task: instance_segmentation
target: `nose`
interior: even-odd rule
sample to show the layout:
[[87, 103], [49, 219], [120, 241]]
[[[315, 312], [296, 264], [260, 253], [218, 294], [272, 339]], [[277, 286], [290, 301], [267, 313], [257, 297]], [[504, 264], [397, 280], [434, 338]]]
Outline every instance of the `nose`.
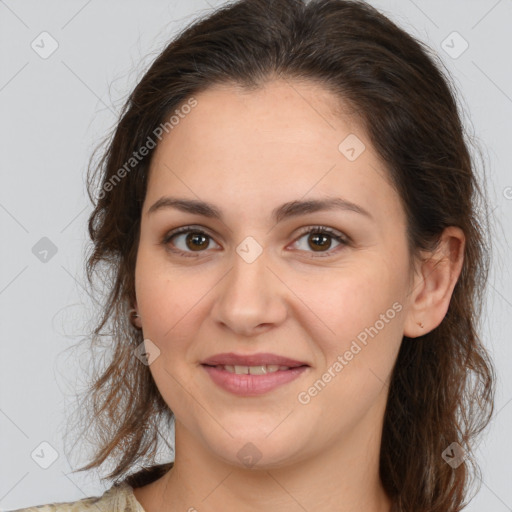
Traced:
[[242, 257], [238, 253], [234, 253], [233, 266], [221, 281], [215, 289], [217, 294], [212, 311], [214, 321], [238, 335], [249, 337], [257, 335], [281, 324], [285, 319], [287, 314], [286, 299], [286, 287], [280, 279], [263, 251], [254, 261], [250, 262]]

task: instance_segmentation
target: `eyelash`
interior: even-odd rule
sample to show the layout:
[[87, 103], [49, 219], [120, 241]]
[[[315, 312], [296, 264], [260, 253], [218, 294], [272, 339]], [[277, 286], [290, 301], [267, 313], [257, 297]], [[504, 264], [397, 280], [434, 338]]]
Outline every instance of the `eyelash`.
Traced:
[[[349, 238], [341, 235], [332, 229], [327, 227], [318, 225], [309, 227], [300, 233], [295, 242], [307, 234], [311, 234], [311, 233], [328, 235], [341, 244], [341, 245], [333, 250], [325, 251], [320, 251], [318, 255], [312, 256], [313, 258], [320, 257], [326, 257], [331, 255], [343, 246], [347, 246], [350, 242]], [[174, 253], [187, 257], [196, 257], [200, 256], [190, 252], [186, 252], [179, 249], [171, 249], [168, 245], [172, 238], [180, 234], [192, 232], [194, 233], [203, 235], [213, 240], [213, 237], [203, 230], [192, 226], [184, 226], [167, 233], [162, 239], [161, 243]], [[199, 253], [205, 251], [197, 251]]]

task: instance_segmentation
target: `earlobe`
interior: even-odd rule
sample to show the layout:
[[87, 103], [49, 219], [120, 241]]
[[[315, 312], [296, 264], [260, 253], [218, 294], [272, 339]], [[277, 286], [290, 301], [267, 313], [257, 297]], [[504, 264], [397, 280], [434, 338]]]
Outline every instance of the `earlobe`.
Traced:
[[454, 288], [461, 272], [464, 258], [465, 238], [463, 231], [459, 227], [451, 226], [443, 231], [437, 248], [420, 264], [420, 268], [416, 275], [410, 292], [409, 307], [404, 327], [404, 335], [411, 338], [422, 336], [439, 326], [447, 312]]
[[139, 315], [137, 307], [137, 303], [135, 301], [135, 305], [134, 308], [130, 309], [129, 314], [130, 321], [133, 326], [140, 329], [142, 328], [141, 319], [140, 315]]

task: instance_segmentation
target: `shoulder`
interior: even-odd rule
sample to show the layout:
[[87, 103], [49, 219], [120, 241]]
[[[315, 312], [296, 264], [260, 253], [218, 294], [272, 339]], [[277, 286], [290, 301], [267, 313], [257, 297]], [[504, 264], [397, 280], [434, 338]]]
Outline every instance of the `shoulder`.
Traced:
[[100, 496], [86, 498], [72, 502], [64, 502], [47, 504], [29, 507], [10, 511], [11, 512], [108, 512], [144, 512], [141, 506], [136, 500], [131, 486], [125, 482], [113, 485]]

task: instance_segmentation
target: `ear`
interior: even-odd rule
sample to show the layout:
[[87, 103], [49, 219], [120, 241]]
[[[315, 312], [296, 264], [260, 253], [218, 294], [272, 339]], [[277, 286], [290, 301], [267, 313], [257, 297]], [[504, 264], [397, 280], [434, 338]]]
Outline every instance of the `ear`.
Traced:
[[138, 328], [142, 328], [142, 325], [140, 315], [138, 311], [137, 301], [135, 299], [133, 309], [130, 310], [130, 320], [132, 324], [133, 325]]
[[416, 272], [410, 292], [409, 307], [404, 325], [404, 335], [410, 338], [419, 337], [435, 329], [443, 320], [447, 312], [454, 288], [461, 272], [464, 258], [465, 236], [461, 229], [451, 225], [443, 231], [437, 249], [427, 254], [425, 259], [418, 264], [420, 268]]

